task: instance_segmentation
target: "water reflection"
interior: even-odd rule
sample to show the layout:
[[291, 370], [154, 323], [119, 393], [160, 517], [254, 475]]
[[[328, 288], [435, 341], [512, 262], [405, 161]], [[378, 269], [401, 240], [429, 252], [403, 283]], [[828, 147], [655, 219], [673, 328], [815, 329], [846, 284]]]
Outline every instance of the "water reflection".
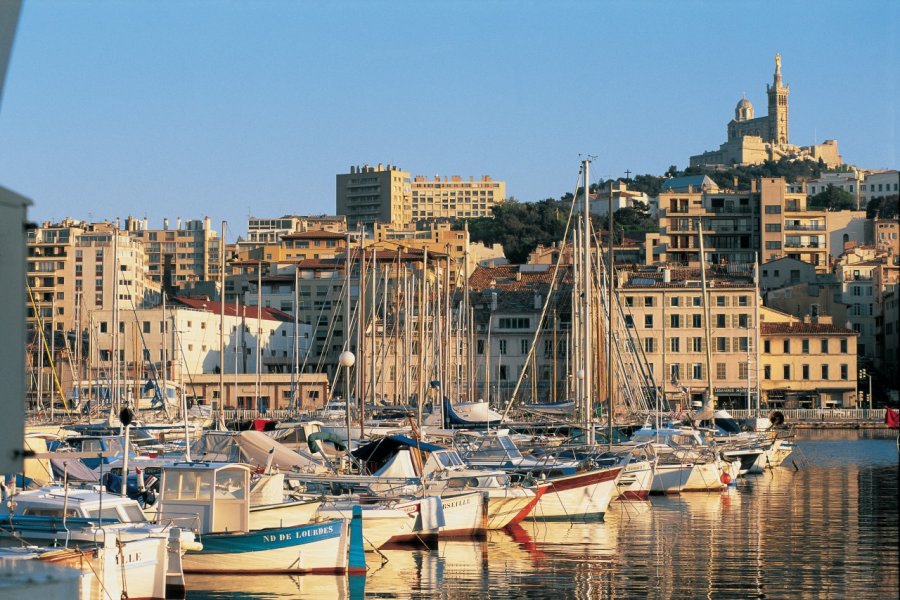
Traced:
[[[898, 479], [896, 437], [872, 431], [814, 431], [798, 434], [798, 469], [790, 464], [765, 474], [740, 480], [737, 486], [724, 493], [701, 493], [652, 498], [651, 503], [613, 503], [604, 523], [525, 523], [510, 530], [491, 532], [484, 541], [443, 541], [434, 549], [385, 550], [386, 563], [380, 565], [376, 555], [368, 555], [370, 571], [366, 581], [367, 597], [390, 598], [624, 598], [896, 598], [898, 594]], [[348, 590], [341, 577], [327, 583], [313, 578], [218, 578], [204, 583], [206, 592], [198, 593], [197, 578], [188, 579], [189, 597], [247, 597], [249, 591], [265, 591], [252, 597], [348, 598]]]

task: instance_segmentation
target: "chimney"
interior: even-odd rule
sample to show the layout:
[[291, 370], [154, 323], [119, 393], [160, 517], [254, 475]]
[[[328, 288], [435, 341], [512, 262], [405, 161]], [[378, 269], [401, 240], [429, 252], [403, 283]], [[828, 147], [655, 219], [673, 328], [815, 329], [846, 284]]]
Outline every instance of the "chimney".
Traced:
[[163, 221], [163, 228], [164, 230], [168, 230], [169, 226], [169, 220], [168, 218], [164, 218]]
[[541, 310], [543, 306], [542, 297], [540, 294], [535, 293], [534, 296], [534, 302], [533, 306], [535, 310]]
[[176, 222], [176, 228], [177, 230], [181, 230], [182, 228], [182, 219], [181, 217], [177, 217]]
[[491, 296], [491, 311], [496, 311], [497, 309], [497, 293], [492, 291]]
[[668, 268], [664, 268], [663, 271], [663, 283], [671, 283], [671, 270]]

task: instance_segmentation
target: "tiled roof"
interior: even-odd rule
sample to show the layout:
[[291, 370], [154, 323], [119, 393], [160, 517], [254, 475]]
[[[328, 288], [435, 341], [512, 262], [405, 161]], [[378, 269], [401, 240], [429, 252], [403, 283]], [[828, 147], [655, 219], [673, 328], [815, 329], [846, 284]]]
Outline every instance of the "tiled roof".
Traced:
[[[548, 265], [546, 270], [533, 271], [529, 270], [520, 271], [520, 265], [502, 265], [494, 267], [477, 267], [469, 279], [471, 289], [477, 291], [487, 289], [507, 291], [521, 291], [544, 288], [550, 285], [553, 277], [554, 269], [553, 265]], [[568, 268], [562, 268], [563, 276], [568, 280]]]
[[[206, 311], [216, 314], [221, 314], [221, 303], [204, 299], [181, 297], [174, 297], [173, 301], [189, 308]], [[238, 312], [238, 304], [226, 304], [224, 307], [226, 316], [243, 316], [249, 319], [257, 319], [257, 306], [240, 306], [240, 312]], [[273, 308], [263, 307], [259, 316], [261, 319], [278, 321], [283, 322], [293, 322], [293, 317], [289, 314]]]
[[791, 323], [783, 322], [774, 323], [766, 322], [761, 322], [761, 329], [760, 333], [763, 335], [807, 334], [812, 335], [835, 334], [848, 335], [856, 335], [855, 331], [834, 324], [814, 323], [799, 323], [795, 322]]

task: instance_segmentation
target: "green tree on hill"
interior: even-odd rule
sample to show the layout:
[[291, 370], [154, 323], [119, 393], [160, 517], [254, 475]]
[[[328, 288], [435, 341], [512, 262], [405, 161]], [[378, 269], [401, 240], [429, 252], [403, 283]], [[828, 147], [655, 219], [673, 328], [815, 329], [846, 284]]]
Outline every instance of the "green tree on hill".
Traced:
[[856, 204], [854, 196], [848, 192], [842, 189], [829, 184], [824, 191], [809, 198], [807, 206], [812, 209], [822, 209], [831, 211], [846, 210], [850, 210], [854, 209]]

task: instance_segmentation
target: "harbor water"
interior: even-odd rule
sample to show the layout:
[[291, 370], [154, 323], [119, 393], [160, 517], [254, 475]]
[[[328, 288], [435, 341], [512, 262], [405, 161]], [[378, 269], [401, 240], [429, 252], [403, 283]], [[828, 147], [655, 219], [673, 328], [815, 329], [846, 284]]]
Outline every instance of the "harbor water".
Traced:
[[286, 598], [729, 598], [897, 598], [900, 593], [898, 574], [898, 462], [897, 431], [880, 430], [807, 430], [798, 432], [796, 452], [781, 468], [741, 479], [728, 491], [653, 498], [647, 503], [614, 503], [603, 523], [525, 523], [510, 530], [492, 532], [482, 541], [442, 541], [433, 549], [384, 550], [383, 557], [368, 553], [369, 571], [365, 578], [318, 576], [187, 576], [188, 599]]

